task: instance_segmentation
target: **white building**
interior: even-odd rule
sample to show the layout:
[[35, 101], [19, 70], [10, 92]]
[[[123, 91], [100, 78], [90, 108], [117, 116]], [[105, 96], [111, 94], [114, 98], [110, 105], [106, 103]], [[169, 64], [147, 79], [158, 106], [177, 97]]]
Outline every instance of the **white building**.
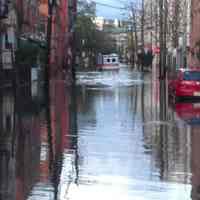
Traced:
[[94, 22], [96, 25], [99, 31], [100, 29], [102, 32], [104, 25], [104, 18], [102, 17], [96, 17], [94, 20]]
[[114, 19], [105, 19], [104, 17], [98, 16], [100, 17], [96, 17], [94, 20], [94, 24], [95, 23], [98, 29], [99, 30], [103, 30], [104, 28], [104, 26], [109, 25], [110, 25], [116, 28], [120, 26], [120, 21], [117, 19], [112, 20]]

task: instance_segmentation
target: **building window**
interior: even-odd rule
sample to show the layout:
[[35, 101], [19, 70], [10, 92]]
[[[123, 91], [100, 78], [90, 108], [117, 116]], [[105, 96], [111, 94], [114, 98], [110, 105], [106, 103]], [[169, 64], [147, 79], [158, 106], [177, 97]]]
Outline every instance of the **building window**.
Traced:
[[11, 116], [7, 115], [6, 118], [6, 131], [9, 132], [11, 131]]
[[5, 49], [11, 49], [12, 47], [12, 45], [9, 40], [8, 34], [6, 32], [5, 37]]
[[114, 57], [112, 60], [113, 63], [117, 61], [116, 60]]
[[8, 14], [8, 1], [5, 0], [1, 0], [0, 3], [0, 18], [7, 18]]

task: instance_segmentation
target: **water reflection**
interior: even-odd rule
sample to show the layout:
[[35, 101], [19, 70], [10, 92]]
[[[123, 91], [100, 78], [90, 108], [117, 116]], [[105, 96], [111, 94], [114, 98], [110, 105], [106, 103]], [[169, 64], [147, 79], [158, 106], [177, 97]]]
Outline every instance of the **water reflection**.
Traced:
[[200, 102], [179, 102], [174, 105], [173, 106], [176, 113], [178, 117], [186, 122], [186, 123], [194, 126], [195, 125], [200, 125]]
[[191, 135], [192, 149], [191, 156], [192, 154], [191, 160], [192, 178], [192, 190], [191, 194], [192, 200], [199, 200], [200, 196], [200, 166], [199, 149], [199, 144], [200, 140], [199, 129], [197, 126], [191, 128]]
[[31, 200], [35, 199], [54, 200], [105, 199], [127, 200], [132, 199], [150, 200], [165, 199], [174, 200], [179, 199], [184, 200], [188, 199], [197, 200], [199, 196], [199, 190], [200, 182], [198, 150], [199, 138], [199, 102], [181, 102], [168, 106], [165, 84], [153, 79], [150, 73], [142, 76], [136, 72], [123, 69], [116, 73], [97, 72], [93, 73], [85, 72], [78, 74], [78, 85], [71, 87], [66, 86], [65, 82], [61, 80], [50, 81], [49, 97], [47, 101], [40, 89], [34, 91], [34, 97], [30, 87], [17, 87], [17, 92], [12, 89], [1, 90], [0, 101], [0, 126], [1, 130], [0, 145], [0, 199], [19, 200]]
[[[152, 92], [150, 93], [153, 97], [146, 99], [144, 111], [145, 112], [144, 131], [144, 136], [146, 151], [147, 153], [152, 154], [153, 162], [155, 162], [155, 166], [159, 168], [159, 176], [162, 181], [183, 183], [186, 184], [190, 183], [191, 174], [190, 163], [190, 133], [187, 126], [179, 121], [176, 120], [176, 114], [168, 105], [168, 101], [165, 82], [158, 83], [157, 81], [152, 84], [159, 84], [156, 86], [152, 86], [146, 90], [146, 93], [152, 89]], [[148, 99], [153, 99], [154, 104], [148, 103]], [[144, 87], [149, 87], [149, 84]], [[157, 91], [158, 87], [161, 90]], [[151, 110], [153, 106], [154, 111]], [[158, 116], [158, 109], [160, 114]]]
[[175, 104], [171, 103], [170, 105], [173, 109], [175, 112], [175, 118], [178, 122], [180, 124], [184, 124], [185, 128], [185, 132], [187, 132], [187, 136], [188, 140], [183, 145], [188, 149], [187, 152], [188, 154], [184, 156], [190, 158], [190, 162], [189, 167], [191, 171], [191, 181], [190, 181], [192, 186], [191, 195], [191, 199], [194, 200], [198, 200], [200, 196], [200, 189], [199, 191], [200, 185], [200, 176], [199, 171], [200, 169], [199, 154], [198, 152], [200, 139], [199, 137], [200, 117], [199, 102], [195, 100], [196, 101], [181, 101]]
[[0, 131], [1, 129], [0, 138], [0, 164], [1, 162], [0, 169], [0, 199], [4, 199], [6, 200], [14, 197], [13, 193], [15, 188], [13, 182], [10, 181], [10, 179], [14, 179], [15, 175], [14, 164], [15, 160], [14, 155], [14, 145], [13, 141], [14, 137], [14, 117], [15, 103], [14, 105], [15, 100], [12, 91], [5, 90], [1, 90], [0, 93]]
[[1, 127], [0, 139], [0, 199], [18, 200], [35, 199], [59, 199], [60, 181], [61, 173], [62, 169], [63, 155], [64, 150], [74, 145], [73, 138], [70, 137], [70, 112], [69, 108], [70, 104], [70, 89], [66, 87], [64, 81], [52, 81], [50, 88], [50, 98], [48, 103], [44, 101], [45, 98], [40, 94], [32, 96], [31, 87], [19, 87], [15, 90], [12, 88], [1, 89], [0, 102], [0, 129]]
[[107, 199], [111, 198], [120, 199], [132, 199], [132, 197], [139, 199], [188, 199], [190, 196], [190, 177], [191, 179], [190, 156], [190, 133], [183, 123], [177, 124], [174, 111], [169, 109], [167, 105], [166, 93], [165, 85], [159, 85], [158, 81], [152, 82], [151, 75], [145, 75], [142, 79], [130, 71], [122, 72], [117, 75], [107, 74], [101, 79], [102, 74], [92, 74], [91, 76], [87, 73], [79, 74], [79, 88], [77, 88], [78, 95], [77, 100], [78, 116], [77, 120], [78, 126], [79, 171], [79, 185], [71, 183], [66, 198], [72, 199], [79, 199], [83, 198], [92, 199]]

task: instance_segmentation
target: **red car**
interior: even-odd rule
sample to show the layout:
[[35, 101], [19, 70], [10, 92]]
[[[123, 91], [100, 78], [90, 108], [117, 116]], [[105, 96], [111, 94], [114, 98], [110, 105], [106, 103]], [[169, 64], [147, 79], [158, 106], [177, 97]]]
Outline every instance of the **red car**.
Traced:
[[168, 88], [169, 94], [175, 96], [176, 98], [183, 97], [200, 97], [200, 68], [196, 68], [182, 69], [183, 68], [179, 69], [169, 78], [168, 83]]

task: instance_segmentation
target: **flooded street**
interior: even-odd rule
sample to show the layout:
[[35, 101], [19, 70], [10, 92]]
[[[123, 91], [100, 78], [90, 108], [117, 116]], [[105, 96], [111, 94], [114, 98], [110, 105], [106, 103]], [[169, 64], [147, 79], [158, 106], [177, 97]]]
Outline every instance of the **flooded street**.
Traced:
[[0, 138], [0, 200], [80, 200], [84, 199], [91, 200], [163, 200], [198, 200], [200, 196], [200, 159], [199, 155], [200, 129], [200, 104], [196, 102], [188, 102], [168, 103], [168, 98], [162, 100], [161, 96], [166, 93], [165, 88], [160, 91], [160, 85], [156, 78], [149, 73], [143, 75], [122, 67], [119, 71], [97, 72], [77, 72], [77, 84], [75, 88], [67, 86], [64, 81], [52, 81], [50, 87], [50, 98], [48, 99], [43, 92], [41, 84], [35, 83], [30, 86], [18, 87], [16, 91], [6, 88], [0, 89], [0, 125], [1, 129]]

